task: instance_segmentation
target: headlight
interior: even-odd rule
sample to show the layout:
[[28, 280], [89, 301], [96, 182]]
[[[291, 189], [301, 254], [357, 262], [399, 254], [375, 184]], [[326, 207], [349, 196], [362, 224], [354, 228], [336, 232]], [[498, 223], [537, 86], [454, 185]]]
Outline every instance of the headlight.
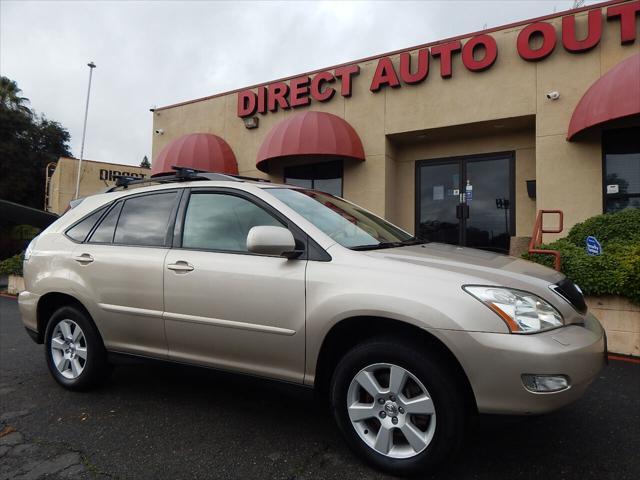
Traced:
[[499, 287], [483, 286], [463, 286], [464, 290], [482, 302], [502, 318], [512, 333], [534, 333], [559, 327], [563, 325], [562, 315], [551, 305], [536, 295], [523, 291]]

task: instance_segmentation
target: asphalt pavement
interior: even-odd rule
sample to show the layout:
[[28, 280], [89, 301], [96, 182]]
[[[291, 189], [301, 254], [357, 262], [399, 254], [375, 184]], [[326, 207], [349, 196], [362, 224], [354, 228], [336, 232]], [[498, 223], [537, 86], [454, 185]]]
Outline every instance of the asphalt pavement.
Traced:
[[[349, 451], [328, 414], [305, 389], [202, 369], [156, 364], [118, 366], [105, 386], [87, 393], [68, 392], [56, 385], [46, 368], [42, 346], [31, 342], [20, 321], [16, 300], [0, 296], [0, 479], [78, 478], [83, 479], [297, 479], [379, 479], [390, 478], [367, 467]], [[446, 479], [598, 479], [640, 479], [640, 365], [613, 360], [580, 401], [553, 414], [536, 417], [480, 416], [456, 461], [439, 472], [423, 478]]]

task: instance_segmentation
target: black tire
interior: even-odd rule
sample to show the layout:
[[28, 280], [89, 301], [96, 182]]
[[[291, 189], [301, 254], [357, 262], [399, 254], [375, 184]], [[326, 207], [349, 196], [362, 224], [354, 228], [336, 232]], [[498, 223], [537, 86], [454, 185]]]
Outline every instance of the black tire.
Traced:
[[[429, 352], [427, 347], [407, 340], [384, 337], [369, 340], [353, 348], [340, 361], [333, 375], [330, 387], [330, 399], [332, 413], [343, 435], [351, 449], [367, 462], [377, 468], [394, 475], [403, 476], [432, 473], [455, 454], [464, 439], [469, 417], [469, 411], [465, 404], [464, 390], [442, 356]], [[426, 448], [411, 458], [391, 458], [380, 453], [366, 443], [357, 432], [349, 417], [347, 406], [348, 390], [352, 380], [363, 368], [379, 363], [386, 363], [400, 366], [416, 377], [426, 388], [432, 400], [436, 415], [435, 429], [432, 439]]]
[[[107, 378], [111, 369], [107, 359], [107, 353], [102, 340], [92, 320], [84, 310], [74, 306], [65, 306], [55, 311], [48, 322], [45, 333], [45, 354], [47, 365], [51, 374], [58, 384], [69, 390], [87, 390], [99, 384]], [[86, 349], [86, 359], [83, 364], [81, 373], [75, 378], [67, 378], [59, 371], [54, 362], [52, 348], [53, 334], [58, 324], [69, 319], [80, 327], [84, 338], [82, 344]]]

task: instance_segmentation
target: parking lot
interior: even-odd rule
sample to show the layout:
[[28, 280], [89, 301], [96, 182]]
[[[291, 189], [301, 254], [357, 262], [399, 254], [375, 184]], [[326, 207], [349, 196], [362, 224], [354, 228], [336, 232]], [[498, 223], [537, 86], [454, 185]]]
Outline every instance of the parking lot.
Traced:
[[[184, 479], [207, 478], [252, 479], [376, 479], [389, 478], [364, 466], [347, 449], [331, 419], [306, 390], [208, 370], [164, 365], [129, 365], [117, 367], [107, 385], [89, 393], [70, 393], [57, 386], [46, 371], [42, 347], [30, 341], [20, 322], [16, 300], [0, 296], [0, 479], [73, 478], [101, 478]], [[428, 478], [457, 479], [640, 479], [640, 365], [614, 360], [581, 401], [559, 412], [538, 418], [480, 416], [455, 464]]]

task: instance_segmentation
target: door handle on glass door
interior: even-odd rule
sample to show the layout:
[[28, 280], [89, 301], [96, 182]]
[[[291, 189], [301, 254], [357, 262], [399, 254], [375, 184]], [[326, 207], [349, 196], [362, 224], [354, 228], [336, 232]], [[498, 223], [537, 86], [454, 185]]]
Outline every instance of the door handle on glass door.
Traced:
[[90, 263], [94, 261], [94, 259], [91, 255], [87, 253], [83, 253], [83, 254], [76, 256], [73, 257], [74, 260], [82, 264], [86, 264]]
[[194, 266], [184, 261], [177, 261], [176, 263], [172, 264], [168, 264], [167, 267], [170, 271], [171, 270], [175, 271], [179, 273], [184, 273], [189, 272], [194, 270]]
[[469, 207], [467, 204], [461, 203], [463, 204], [458, 204], [456, 207], [456, 218], [459, 219], [464, 219], [462, 218], [468, 219], [469, 217]]

